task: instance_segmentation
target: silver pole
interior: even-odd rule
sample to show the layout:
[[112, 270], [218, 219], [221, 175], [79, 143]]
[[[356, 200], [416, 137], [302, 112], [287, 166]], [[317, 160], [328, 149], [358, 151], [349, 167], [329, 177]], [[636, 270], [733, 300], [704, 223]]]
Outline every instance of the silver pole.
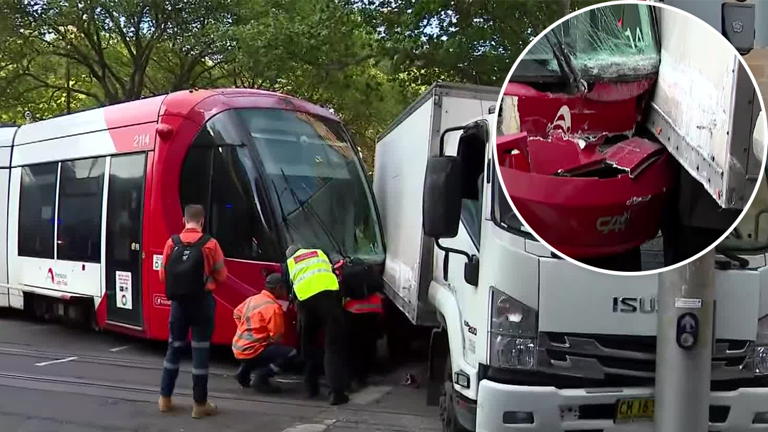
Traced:
[[755, 32], [755, 49], [765, 49], [768, 45], [768, 3], [762, 0], [760, 1], [752, 1], [755, 5], [755, 21], [756, 27]]
[[655, 392], [655, 423], [657, 432], [704, 432], [708, 430], [709, 404], [714, 325], [714, 251], [711, 251], [687, 265], [659, 274], [657, 346]]

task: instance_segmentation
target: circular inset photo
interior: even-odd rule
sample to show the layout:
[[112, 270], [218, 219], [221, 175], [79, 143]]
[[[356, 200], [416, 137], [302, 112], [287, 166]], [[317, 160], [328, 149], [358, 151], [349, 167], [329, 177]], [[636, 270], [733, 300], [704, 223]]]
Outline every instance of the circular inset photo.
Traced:
[[497, 102], [495, 161], [501, 185], [513, 211], [501, 212], [508, 218], [501, 223], [539, 241], [564, 258], [596, 270], [614, 273], [653, 273], [688, 262], [716, 245], [721, 256], [733, 266], [747, 266], [749, 251], [765, 251], [768, 240], [768, 195], [763, 174], [765, 163], [763, 139], [766, 127], [762, 98], [745, 58], [754, 46], [754, 16], [740, 3], [723, 3], [717, 19], [710, 23], [667, 4], [635, 1], [610, 2], [571, 14], [536, 37], [514, 64]]

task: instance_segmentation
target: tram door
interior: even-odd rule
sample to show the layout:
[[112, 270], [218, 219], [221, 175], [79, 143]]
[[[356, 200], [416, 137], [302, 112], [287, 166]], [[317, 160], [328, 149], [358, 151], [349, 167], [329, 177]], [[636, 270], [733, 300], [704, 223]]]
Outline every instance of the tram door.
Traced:
[[106, 276], [107, 322], [138, 328], [143, 328], [142, 293], [141, 275], [142, 251], [141, 247], [144, 197], [147, 153], [137, 153], [112, 157], [109, 176], [107, 204], [106, 243]]

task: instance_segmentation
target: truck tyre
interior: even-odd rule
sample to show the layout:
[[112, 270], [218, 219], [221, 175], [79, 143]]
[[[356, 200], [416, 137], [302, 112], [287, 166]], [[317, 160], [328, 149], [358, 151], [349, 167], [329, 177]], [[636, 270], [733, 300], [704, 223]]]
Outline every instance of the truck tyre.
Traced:
[[441, 392], [439, 404], [439, 411], [443, 432], [470, 432], [459, 421], [456, 414], [454, 406], [454, 399], [455, 397], [452, 380], [452, 370], [450, 356], [446, 361], [443, 387]]

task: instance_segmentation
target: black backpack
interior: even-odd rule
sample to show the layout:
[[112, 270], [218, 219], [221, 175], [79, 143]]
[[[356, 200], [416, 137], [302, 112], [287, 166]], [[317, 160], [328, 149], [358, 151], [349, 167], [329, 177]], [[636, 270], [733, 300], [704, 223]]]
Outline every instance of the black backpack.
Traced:
[[182, 301], [201, 297], [205, 292], [206, 280], [204, 258], [202, 247], [212, 239], [209, 235], [204, 235], [196, 242], [189, 244], [183, 243], [179, 235], [173, 235], [172, 239], [174, 247], [169, 256], [166, 265], [166, 299], [174, 301]]

